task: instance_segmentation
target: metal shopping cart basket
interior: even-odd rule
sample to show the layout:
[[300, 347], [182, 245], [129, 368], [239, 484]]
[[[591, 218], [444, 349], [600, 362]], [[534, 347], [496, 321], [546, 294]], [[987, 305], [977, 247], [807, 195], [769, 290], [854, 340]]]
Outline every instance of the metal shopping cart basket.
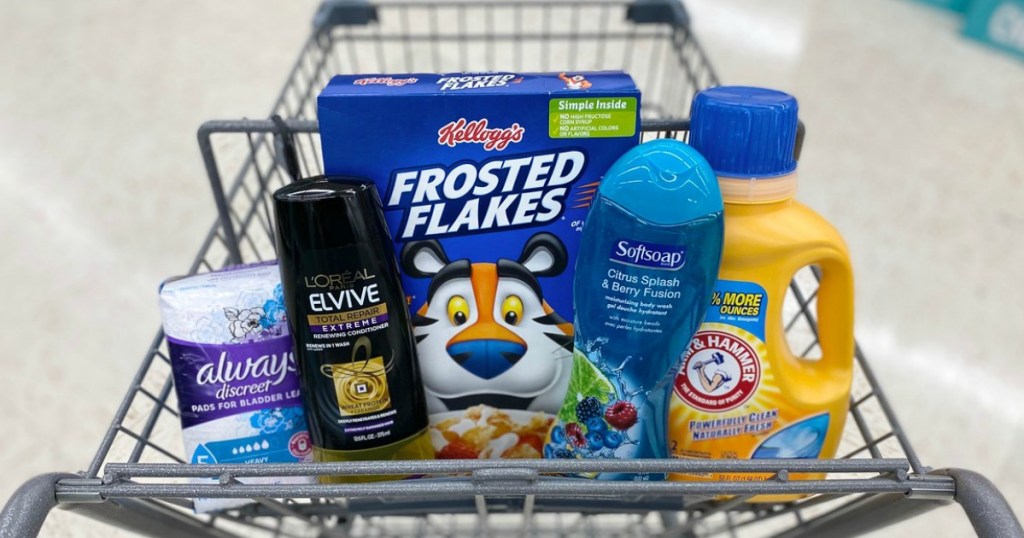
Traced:
[[[856, 355], [857, 370], [839, 460], [595, 461], [533, 460], [368, 462], [343, 464], [191, 465], [184, 463], [168, 357], [162, 332], [157, 334], [89, 467], [79, 474], [49, 474], [32, 479], [16, 492], [0, 515], [0, 538], [34, 536], [54, 505], [125, 529], [159, 537], [470, 535], [555, 535], [778, 536], [850, 536], [876, 529], [957, 500], [981, 537], [1024, 537], [1011, 508], [991, 483], [973, 472], [958, 470], [933, 471], [919, 461], [859, 349]], [[679, 0], [496, 0], [380, 1], [326, 1], [316, 14], [312, 31], [267, 120], [211, 121], [199, 128], [199, 142], [219, 214], [190, 269], [190, 274], [274, 257], [269, 195], [291, 179], [321, 173], [314, 96], [335, 73], [476, 70], [627, 69], [644, 93], [643, 136], [686, 138], [686, 111], [694, 92], [719, 82], [688, 26], [687, 14]], [[784, 309], [790, 346], [805, 356], [816, 354], [816, 271], [808, 267], [794, 280]], [[547, 473], [599, 470], [629, 472], [661, 471], [771, 473], [771, 480], [735, 482], [602, 482], [556, 478]], [[451, 473], [450, 478], [330, 485], [245, 485], [235, 479], [245, 476], [407, 474]], [[194, 515], [190, 498], [252, 498], [254, 504], [209, 515]], [[798, 501], [774, 504], [745, 503], [753, 494], [809, 494]], [[219, 476], [219, 484], [189, 485], [185, 478]], [[824, 480], [797, 479], [797, 472], [829, 473]]]

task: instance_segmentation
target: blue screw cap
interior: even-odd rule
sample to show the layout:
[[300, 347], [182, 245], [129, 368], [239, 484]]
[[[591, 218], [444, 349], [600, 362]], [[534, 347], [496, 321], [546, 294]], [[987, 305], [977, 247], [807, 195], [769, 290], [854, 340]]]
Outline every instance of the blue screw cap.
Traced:
[[698, 92], [692, 103], [689, 144], [700, 152], [719, 176], [746, 178], [771, 178], [791, 173], [797, 168], [794, 151], [798, 122], [798, 103], [794, 97], [784, 92], [764, 88], [737, 86], [720, 86]]

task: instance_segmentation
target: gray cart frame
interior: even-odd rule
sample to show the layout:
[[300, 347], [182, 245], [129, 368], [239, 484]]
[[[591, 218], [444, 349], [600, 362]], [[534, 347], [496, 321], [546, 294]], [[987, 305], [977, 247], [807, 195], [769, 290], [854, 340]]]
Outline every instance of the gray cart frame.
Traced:
[[[838, 460], [694, 460], [576, 461], [550, 460], [428, 461], [276, 465], [187, 465], [183, 460], [168, 356], [162, 332], [158, 332], [89, 467], [79, 474], [47, 474], [27, 481], [0, 512], [0, 538], [34, 537], [55, 505], [121, 528], [160, 537], [427, 535], [592, 535], [739, 536], [852, 536], [888, 525], [955, 501], [960, 503], [979, 537], [1024, 537], [1024, 531], [1004, 498], [986, 478], [965, 470], [933, 471], [919, 461], [859, 348], [855, 357], [857, 368], [846, 429]], [[686, 108], [694, 93], [719, 81], [690, 30], [686, 12], [679, 0], [435, 1], [326, 1], [314, 17], [313, 30], [267, 120], [208, 121], [197, 134], [218, 214], [188, 274], [274, 257], [269, 193], [295, 178], [321, 173], [314, 96], [333, 73], [503, 69], [530, 70], [619, 68], [631, 71], [644, 93], [643, 137], [687, 138]], [[790, 346], [805, 358], [817, 353], [816, 316], [817, 271], [808, 267], [794, 278], [785, 308]], [[577, 471], [770, 473], [769, 480], [736, 482], [600, 482], [555, 477], [551, 474]], [[426, 479], [392, 482], [268, 486], [243, 484], [245, 477], [399, 474], [435, 475]], [[190, 499], [197, 497], [250, 498], [254, 504], [209, 515], [193, 515]], [[747, 504], [753, 494], [809, 494], [798, 501], [774, 504]], [[187, 484], [187, 477], [218, 477], [216, 483]], [[513, 65], [497, 65], [497, 55], [511, 51]], [[828, 473], [827, 479], [811, 480], [795, 473]]]

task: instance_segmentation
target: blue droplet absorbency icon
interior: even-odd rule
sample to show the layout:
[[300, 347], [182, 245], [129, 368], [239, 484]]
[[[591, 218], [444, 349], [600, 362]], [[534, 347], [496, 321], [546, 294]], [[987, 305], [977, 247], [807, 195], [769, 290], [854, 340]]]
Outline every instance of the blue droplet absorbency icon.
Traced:
[[820, 455], [829, 425], [829, 413], [824, 413], [791, 425], [779, 431], [767, 439], [756, 449], [751, 457], [755, 459], [778, 458], [799, 458], [803, 459], [816, 458]]

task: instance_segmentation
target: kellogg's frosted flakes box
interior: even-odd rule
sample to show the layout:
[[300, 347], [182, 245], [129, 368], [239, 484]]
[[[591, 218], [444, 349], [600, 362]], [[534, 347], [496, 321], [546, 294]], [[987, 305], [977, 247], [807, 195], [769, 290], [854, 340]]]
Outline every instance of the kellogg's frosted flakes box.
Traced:
[[325, 174], [361, 176], [376, 182], [400, 264], [403, 284], [412, 313], [420, 368], [427, 395], [433, 443], [438, 458], [540, 457], [544, 436], [569, 387], [572, 352], [572, 285], [580, 231], [598, 183], [613, 161], [638, 142], [640, 94], [630, 76], [622, 72], [494, 73], [351, 75], [334, 77], [317, 99]]

